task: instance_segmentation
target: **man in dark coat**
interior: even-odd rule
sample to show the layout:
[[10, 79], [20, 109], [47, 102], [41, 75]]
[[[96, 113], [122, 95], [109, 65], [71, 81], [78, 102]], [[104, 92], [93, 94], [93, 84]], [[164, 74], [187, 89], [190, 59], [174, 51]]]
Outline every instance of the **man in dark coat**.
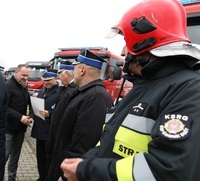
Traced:
[[60, 165], [64, 158], [80, 157], [84, 153], [96, 145], [99, 140], [104, 122], [106, 113], [108, 108], [112, 107], [112, 102], [110, 97], [105, 88], [103, 82], [100, 78], [101, 69], [102, 65], [105, 61], [91, 52], [87, 50], [85, 50], [78, 56], [77, 61], [73, 63], [74, 67], [74, 81], [78, 86], [78, 90], [72, 92], [68, 92], [68, 96], [66, 96], [62, 99], [70, 99], [64, 113], [61, 118], [59, 127], [57, 131], [58, 132], [57, 141], [56, 139], [53, 155], [53, 157], [48, 173], [47, 181], [57, 181], [62, 174], [60, 167]]
[[51, 123], [50, 125], [48, 138], [46, 144], [46, 152], [47, 160], [46, 165], [47, 163], [47, 169], [49, 168], [52, 158], [54, 146], [55, 146], [55, 141], [58, 134], [58, 130], [59, 122], [61, 119], [67, 106], [71, 96], [66, 92], [73, 92], [74, 89], [75, 91], [76, 86], [74, 83], [73, 74], [74, 66], [72, 65], [65, 65], [61, 64], [59, 69], [58, 72], [59, 77], [62, 84], [59, 88], [56, 100], [55, 105], [52, 111], [51, 116]]
[[44, 73], [42, 76], [43, 80], [44, 80], [45, 88], [41, 89], [40, 90], [37, 97], [40, 98], [44, 99], [44, 103], [45, 105], [44, 110], [40, 110], [40, 114], [45, 118], [43, 119], [35, 115], [34, 116], [34, 122], [31, 134], [32, 138], [36, 138], [36, 153], [38, 170], [39, 174], [39, 178], [38, 181], [44, 181], [44, 180], [46, 176], [46, 152], [45, 147], [48, 136], [49, 131], [50, 123], [49, 115], [52, 110], [52, 107], [55, 103], [58, 91], [59, 85], [58, 87], [57, 77], [57, 73], [51, 72], [49, 71]]
[[8, 93], [8, 102], [7, 113], [6, 134], [6, 159], [7, 161], [9, 157], [8, 168], [8, 180], [11, 181], [15, 180], [18, 166], [18, 163], [24, 138], [25, 133], [27, 128], [31, 123], [34, 120], [28, 116], [30, 115], [27, 115], [27, 108], [30, 107], [30, 95], [29, 95], [27, 83], [29, 74], [29, 68], [24, 64], [20, 64], [16, 69], [14, 75], [7, 81], [6, 82]]
[[7, 91], [4, 78], [1, 72], [0, 73], [0, 180], [4, 180], [5, 161], [5, 143], [6, 125], [6, 117], [7, 99]]

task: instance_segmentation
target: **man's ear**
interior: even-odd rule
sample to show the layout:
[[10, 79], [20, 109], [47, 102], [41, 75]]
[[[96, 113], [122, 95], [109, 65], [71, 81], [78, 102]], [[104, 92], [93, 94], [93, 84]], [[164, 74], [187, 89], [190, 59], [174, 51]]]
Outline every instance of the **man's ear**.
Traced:
[[67, 70], [65, 73], [65, 77], [68, 78], [69, 74], [69, 72]]
[[86, 67], [84, 66], [82, 66], [80, 72], [81, 72], [81, 76], [83, 76], [86, 72]]

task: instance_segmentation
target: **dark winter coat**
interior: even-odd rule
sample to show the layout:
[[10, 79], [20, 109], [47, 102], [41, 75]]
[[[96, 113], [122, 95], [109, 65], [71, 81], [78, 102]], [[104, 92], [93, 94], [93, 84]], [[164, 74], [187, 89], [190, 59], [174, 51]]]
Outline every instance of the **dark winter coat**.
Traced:
[[53, 153], [53, 149], [55, 145], [55, 140], [58, 134], [58, 128], [60, 124], [60, 121], [63, 115], [65, 110], [69, 103], [69, 102], [77, 92], [77, 86], [73, 83], [75, 82], [71, 82], [67, 87], [61, 86], [63, 87], [60, 87], [54, 108], [52, 112], [51, 119], [51, 124], [50, 126], [48, 139], [46, 145], [46, 152], [49, 163], [51, 162], [52, 157]]
[[16, 80], [14, 76], [13, 76], [6, 82], [8, 93], [8, 99], [7, 118], [7, 122], [6, 126], [7, 130], [7, 133], [12, 134], [13, 134], [17, 133], [21, 131], [25, 132], [27, 128], [27, 126], [20, 121], [22, 117], [22, 116], [27, 114], [27, 108], [28, 104], [30, 107], [30, 96], [28, 91], [28, 87], [22, 87], [22, 85]]
[[3, 77], [1, 71], [0, 74], [0, 180], [3, 180], [4, 176], [5, 164], [5, 142], [6, 126], [6, 116], [7, 100], [7, 92], [4, 78]]
[[99, 79], [88, 84], [82, 87], [77, 89], [77, 93], [75, 94], [73, 99], [69, 101], [69, 103], [65, 110], [63, 115], [60, 121], [60, 124], [58, 130], [58, 134], [54, 149], [53, 158], [48, 174], [48, 181], [56, 181], [62, 174], [60, 167], [61, 162], [64, 158], [68, 158], [79, 157], [83, 154], [88, 150], [96, 145], [99, 140], [102, 130], [103, 125], [105, 120], [105, 116], [108, 108], [112, 107], [112, 102], [110, 97], [105, 88], [103, 82]]
[[68, 85], [67, 87], [63, 86], [59, 86], [58, 90], [57, 91], [57, 95], [55, 103], [52, 107], [52, 110], [49, 111], [49, 116], [51, 120], [52, 123], [52, 116], [54, 115], [52, 115], [55, 108], [57, 104], [60, 100], [61, 98], [67, 90], [68, 89]]
[[[50, 120], [49, 117], [46, 117], [45, 120], [44, 120], [39, 117], [35, 115], [34, 114], [33, 120], [34, 118], [34, 122], [31, 134], [32, 137], [37, 139], [40, 140], [47, 140], [49, 131], [50, 124]], [[43, 98], [45, 103], [45, 105], [44, 109], [49, 111], [49, 113], [52, 109], [52, 107], [55, 103], [58, 92], [58, 88], [59, 88], [58, 84], [54, 86], [49, 90], [45, 89], [41, 89], [39, 92], [37, 97], [39, 98]]]

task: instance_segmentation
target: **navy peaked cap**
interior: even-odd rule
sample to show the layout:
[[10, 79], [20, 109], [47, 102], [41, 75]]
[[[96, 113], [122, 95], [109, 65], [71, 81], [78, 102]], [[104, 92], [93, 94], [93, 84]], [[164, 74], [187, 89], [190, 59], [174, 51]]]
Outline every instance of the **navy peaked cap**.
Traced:
[[53, 72], [44, 72], [42, 76], [42, 79], [45, 80], [50, 80], [56, 77], [58, 77], [57, 73]]
[[58, 69], [58, 74], [65, 70], [74, 70], [74, 66], [73, 65], [69, 65], [61, 64], [60, 67], [59, 71]]
[[87, 50], [82, 50], [80, 54], [79, 54], [77, 58], [72, 64], [72, 65], [76, 65], [82, 63], [86, 64], [87, 65], [101, 69], [103, 62], [107, 62], [107, 61], [96, 55], [90, 51], [86, 49]]

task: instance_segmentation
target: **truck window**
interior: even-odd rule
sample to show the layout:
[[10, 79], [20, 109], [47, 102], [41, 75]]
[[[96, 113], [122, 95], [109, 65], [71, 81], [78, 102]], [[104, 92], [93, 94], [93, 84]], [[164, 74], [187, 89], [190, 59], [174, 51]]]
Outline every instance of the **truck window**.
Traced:
[[185, 8], [187, 15], [187, 27], [188, 35], [192, 43], [200, 44], [200, 12], [200, 0], [179, 0], [183, 5]]
[[200, 30], [199, 32], [200, 28], [200, 25], [196, 25], [194, 26], [188, 26], [188, 35], [190, 39], [192, 42], [193, 43], [200, 44]]
[[192, 42], [193, 43], [200, 44], [200, 10], [199, 8], [199, 12], [195, 12], [193, 13], [187, 14], [187, 25], [188, 35]]

